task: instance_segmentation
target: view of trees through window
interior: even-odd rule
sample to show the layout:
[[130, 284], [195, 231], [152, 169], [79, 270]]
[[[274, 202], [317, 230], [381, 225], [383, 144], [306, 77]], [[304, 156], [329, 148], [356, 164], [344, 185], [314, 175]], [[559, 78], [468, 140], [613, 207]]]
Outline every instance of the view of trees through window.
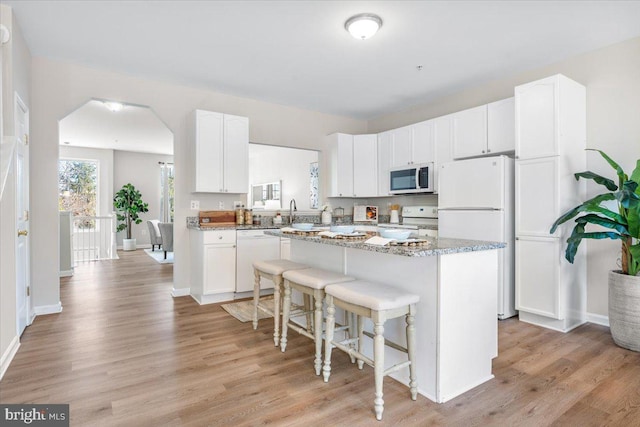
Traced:
[[[71, 160], [61, 159], [59, 162], [59, 211], [71, 211], [74, 216], [97, 216], [98, 161], [85, 160]], [[76, 225], [82, 228], [93, 228], [95, 224], [93, 220], [85, 220]]]
[[174, 222], [174, 168], [173, 164], [167, 163], [161, 163], [160, 173], [161, 185], [161, 198], [160, 202], [161, 208], [161, 222]]

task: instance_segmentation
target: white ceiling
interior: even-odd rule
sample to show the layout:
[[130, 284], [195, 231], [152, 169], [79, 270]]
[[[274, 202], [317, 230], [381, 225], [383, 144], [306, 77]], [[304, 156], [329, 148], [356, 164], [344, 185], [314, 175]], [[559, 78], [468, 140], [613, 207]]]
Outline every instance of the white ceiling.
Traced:
[[101, 100], [91, 100], [61, 120], [59, 124], [60, 138], [61, 145], [129, 151], [159, 154], [173, 155], [173, 134], [168, 128], [149, 107], [141, 106], [125, 105], [123, 111], [113, 112], [107, 109]]
[[[68, 61], [139, 76], [210, 89], [215, 91], [313, 110], [364, 119], [402, 110], [482, 83], [553, 63], [574, 55], [640, 36], [640, 1], [46, 1], [2, 0], [12, 7], [33, 55]], [[350, 16], [364, 12], [381, 15], [383, 25], [380, 33], [366, 41], [355, 40], [345, 31], [343, 25]]]

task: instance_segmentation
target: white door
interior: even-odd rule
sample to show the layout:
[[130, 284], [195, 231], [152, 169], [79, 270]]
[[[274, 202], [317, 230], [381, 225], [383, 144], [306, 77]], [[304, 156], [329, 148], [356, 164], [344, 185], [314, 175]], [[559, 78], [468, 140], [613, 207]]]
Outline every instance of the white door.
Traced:
[[520, 159], [527, 159], [558, 155], [558, 132], [557, 119], [558, 115], [557, 106], [557, 76], [522, 85], [515, 88], [515, 102], [516, 156]]
[[203, 295], [215, 294], [235, 291], [236, 277], [236, 244], [223, 244], [219, 245], [203, 245], [203, 260], [204, 264], [203, 279]]
[[391, 164], [391, 132], [388, 131], [378, 134], [377, 146], [378, 170], [378, 196], [388, 196], [389, 192], [390, 180], [389, 171]]
[[198, 110], [196, 111], [195, 162], [196, 166], [195, 175], [195, 192], [223, 192], [223, 115], [219, 113]]
[[418, 163], [434, 162], [435, 158], [435, 153], [433, 127], [433, 119], [428, 121], [422, 122], [413, 125], [412, 157], [412, 162], [420, 164]]
[[16, 148], [16, 228], [17, 232], [16, 249], [16, 284], [17, 320], [17, 332], [19, 337], [29, 323], [30, 300], [29, 291], [30, 276], [29, 271], [30, 260], [29, 251], [29, 161], [28, 110], [22, 101], [16, 96], [16, 133], [18, 140]]
[[392, 138], [392, 154], [391, 167], [405, 166], [411, 163], [412, 159], [412, 128], [409, 126], [391, 130]]
[[249, 128], [248, 117], [233, 116], [224, 114], [224, 160], [223, 164], [224, 176], [223, 184], [224, 192], [235, 193], [246, 193], [249, 186], [248, 160]]
[[353, 193], [354, 197], [376, 197], [378, 189], [377, 166], [377, 137], [374, 133], [369, 135], [353, 135]]
[[337, 147], [337, 195], [343, 197], [353, 197], [353, 136], [346, 134], [338, 134]]
[[[551, 226], [560, 215], [558, 187], [558, 165], [559, 157], [547, 157], [543, 158], [516, 161], [515, 170], [515, 181], [516, 185], [515, 200], [516, 236], [528, 236], [551, 237], [549, 233]], [[555, 236], [560, 236], [560, 230], [556, 230]]]
[[487, 109], [488, 121], [488, 142], [487, 152], [495, 154], [515, 151], [515, 97], [510, 98], [488, 104]]
[[453, 158], [457, 159], [478, 156], [486, 154], [487, 142], [487, 105], [481, 106], [469, 109], [453, 114]]

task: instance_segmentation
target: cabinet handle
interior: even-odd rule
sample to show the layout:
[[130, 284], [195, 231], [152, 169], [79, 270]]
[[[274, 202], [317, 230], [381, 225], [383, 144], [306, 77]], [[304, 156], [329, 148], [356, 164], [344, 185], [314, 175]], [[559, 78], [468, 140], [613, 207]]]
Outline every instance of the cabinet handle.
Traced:
[[357, 197], [357, 195], [355, 194], [352, 195], [355, 197]]
[[482, 153], [485, 153], [485, 150], [482, 150]]
[[491, 150], [489, 149], [487, 149], [487, 153], [491, 152]]
[[515, 240], [519, 240], [519, 237], [516, 237]]
[[224, 237], [222, 236], [218, 236], [218, 239], [222, 239]]

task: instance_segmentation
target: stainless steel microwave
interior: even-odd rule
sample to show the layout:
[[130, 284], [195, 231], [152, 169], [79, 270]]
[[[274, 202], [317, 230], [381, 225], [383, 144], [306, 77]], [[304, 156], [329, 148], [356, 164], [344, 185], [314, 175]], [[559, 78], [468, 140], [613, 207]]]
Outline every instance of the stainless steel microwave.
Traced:
[[425, 193], [430, 193], [434, 192], [433, 183], [434, 164], [432, 162], [391, 168], [389, 174], [390, 184], [390, 194], [396, 194]]

